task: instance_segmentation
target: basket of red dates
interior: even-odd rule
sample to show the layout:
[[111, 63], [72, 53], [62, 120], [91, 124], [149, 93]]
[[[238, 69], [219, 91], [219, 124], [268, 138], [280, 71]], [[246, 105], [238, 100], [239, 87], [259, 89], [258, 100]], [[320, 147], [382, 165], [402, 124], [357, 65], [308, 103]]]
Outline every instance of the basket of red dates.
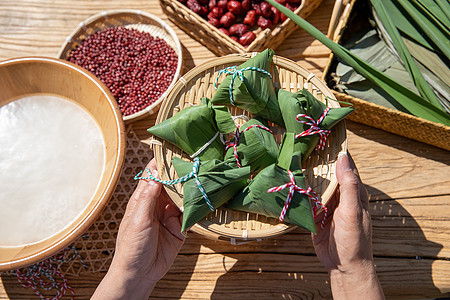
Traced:
[[[172, 21], [189, 34], [218, 55], [259, 51], [269, 47], [274, 49], [280, 45], [286, 37], [296, 29], [296, 25], [268, 3], [262, 0], [161, 0], [162, 8]], [[322, 0], [276, 0], [305, 19], [318, 7]]]

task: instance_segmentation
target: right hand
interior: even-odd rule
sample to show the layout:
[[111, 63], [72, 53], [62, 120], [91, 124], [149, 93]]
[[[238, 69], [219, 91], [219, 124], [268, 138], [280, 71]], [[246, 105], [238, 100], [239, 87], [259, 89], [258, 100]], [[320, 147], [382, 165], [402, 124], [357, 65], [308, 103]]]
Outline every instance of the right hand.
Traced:
[[368, 209], [368, 194], [360, 179], [359, 174], [353, 161], [346, 153], [339, 156], [336, 166], [336, 174], [339, 185], [339, 189], [330, 202], [330, 208], [335, 207], [334, 212], [331, 212], [325, 223], [324, 229], [317, 225], [317, 235], [312, 236], [314, 247], [319, 260], [324, 264], [330, 275], [332, 291], [335, 298], [348, 299], [384, 299], [383, 293], [377, 278], [373, 261], [371, 225], [371, 219]]

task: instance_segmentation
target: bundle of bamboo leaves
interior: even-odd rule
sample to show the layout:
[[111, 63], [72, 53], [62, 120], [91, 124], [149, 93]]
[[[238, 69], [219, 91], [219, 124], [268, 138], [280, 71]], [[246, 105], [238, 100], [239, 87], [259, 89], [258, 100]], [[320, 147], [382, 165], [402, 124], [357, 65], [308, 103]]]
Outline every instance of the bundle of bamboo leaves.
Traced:
[[316, 28], [288, 9], [273, 0], [265, 0], [326, 46], [337, 56], [362, 76], [371, 82], [389, 96], [385, 98], [393, 107], [421, 118], [450, 126], [449, 103], [449, 75], [448, 68], [450, 56], [449, 37], [450, 37], [449, 20], [450, 4], [446, 1], [422, 0], [409, 1], [405, 0], [370, 0], [378, 26], [380, 34], [387, 43], [390, 49], [399, 59], [409, 75], [414, 86], [412, 90], [382, 71], [373, 66], [361, 57], [356, 55], [357, 51], [350, 51], [329, 39]]

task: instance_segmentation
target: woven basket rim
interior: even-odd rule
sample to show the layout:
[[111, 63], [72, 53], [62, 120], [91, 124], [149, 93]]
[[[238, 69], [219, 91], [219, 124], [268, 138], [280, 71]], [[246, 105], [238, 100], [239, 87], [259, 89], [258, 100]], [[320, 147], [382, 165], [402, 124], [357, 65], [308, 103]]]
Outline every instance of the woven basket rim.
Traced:
[[113, 18], [119, 15], [125, 14], [137, 16], [143, 16], [154, 21], [163, 29], [167, 31], [172, 40], [175, 45], [175, 51], [177, 54], [178, 60], [176, 69], [173, 80], [165, 92], [155, 102], [138, 112], [128, 116], [123, 116], [123, 120], [127, 123], [140, 119], [148, 115], [152, 115], [158, 112], [159, 107], [168, 94], [168, 92], [175, 84], [180, 76], [183, 63], [183, 53], [181, 44], [177, 35], [170, 25], [157, 16], [153, 14], [141, 10], [129, 9], [117, 9], [113, 10], [109, 10], [98, 13], [89, 17], [85, 20], [79, 23], [79, 24], [66, 39], [65, 43], [61, 47], [57, 55], [59, 59], [63, 59], [63, 56], [68, 45], [72, 42], [74, 37], [80, 32], [84, 30], [97, 21], [106, 18], [111, 17]]
[[[206, 220], [197, 223], [191, 230], [207, 237], [215, 239], [229, 239], [233, 241], [239, 240], [243, 241], [254, 240], [276, 236], [284, 233], [297, 226], [284, 223], [279, 223], [269, 228], [264, 228], [256, 230], [250, 230], [245, 232], [244, 236], [234, 234], [236, 229], [223, 228], [219, 226], [212, 228], [214, 224]], [[210, 70], [215, 67], [232, 63], [240, 63], [258, 52], [253, 53], [232, 54], [209, 60], [197, 66], [182, 76], [169, 92], [167, 99], [174, 99], [179, 96], [190, 82], [204, 72]], [[274, 55], [272, 64], [279, 67], [296, 74], [304, 79], [304, 83], [309, 85], [324, 96], [335, 101], [330, 101], [331, 105], [339, 108], [339, 104], [330, 89], [316, 76], [292, 60], [279, 56]], [[153, 147], [158, 167], [158, 171], [161, 177], [167, 176], [163, 169], [167, 168], [164, 164], [165, 151], [162, 147], [163, 145], [158, 138], [154, 137]], [[336, 189], [338, 184], [334, 172], [331, 172], [330, 182], [322, 194], [323, 199], [329, 200]], [[173, 112], [171, 103], [164, 102], [169, 105], [163, 105], [158, 114], [155, 125], [161, 122], [169, 115]], [[345, 131], [345, 125], [342, 125], [342, 139], [339, 145], [340, 152], [347, 150], [347, 139]], [[173, 200], [178, 206], [182, 205], [177, 200]], [[204, 233], [211, 233], [209, 236]]]
[[439, 128], [446, 131], [450, 131], [450, 126], [445, 125], [440, 123], [430, 121], [426, 119], [421, 118], [392, 108], [385, 107], [381, 105], [367, 101], [366, 100], [351, 96], [347, 94], [332, 90], [334, 94], [339, 96], [339, 97], [351, 99], [356, 101], [363, 102], [365, 106], [366, 105], [372, 107], [376, 109], [381, 109], [386, 111], [390, 113], [391, 114], [400, 116], [403, 118], [414, 120], [421, 123], [431, 125]]

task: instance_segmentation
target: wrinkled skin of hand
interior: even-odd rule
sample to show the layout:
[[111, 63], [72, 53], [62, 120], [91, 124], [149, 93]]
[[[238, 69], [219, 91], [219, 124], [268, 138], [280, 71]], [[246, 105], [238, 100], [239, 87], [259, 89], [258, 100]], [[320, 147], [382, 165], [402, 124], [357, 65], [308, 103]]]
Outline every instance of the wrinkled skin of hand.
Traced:
[[[155, 284], [167, 273], [180, 249], [184, 241], [184, 237], [181, 233], [182, 214], [159, 184], [151, 180], [140, 180], [136, 189], [129, 201], [122, 221], [119, 228], [114, 257], [109, 270], [107, 274], [97, 289], [93, 297], [95, 299], [145, 298], [149, 296]], [[153, 176], [158, 177], [155, 161], [153, 159], [147, 166]]]
[[[336, 172], [339, 188], [327, 205], [329, 213], [323, 229], [321, 227], [321, 218], [318, 218], [316, 225], [317, 235], [312, 235], [313, 244], [318, 258], [324, 264], [330, 275], [332, 291], [335, 299], [385, 299], [377, 278], [373, 261], [372, 239], [368, 195], [353, 161], [349, 155], [344, 154], [339, 156], [336, 168]], [[359, 285], [361, 281], [365, 282]]]

